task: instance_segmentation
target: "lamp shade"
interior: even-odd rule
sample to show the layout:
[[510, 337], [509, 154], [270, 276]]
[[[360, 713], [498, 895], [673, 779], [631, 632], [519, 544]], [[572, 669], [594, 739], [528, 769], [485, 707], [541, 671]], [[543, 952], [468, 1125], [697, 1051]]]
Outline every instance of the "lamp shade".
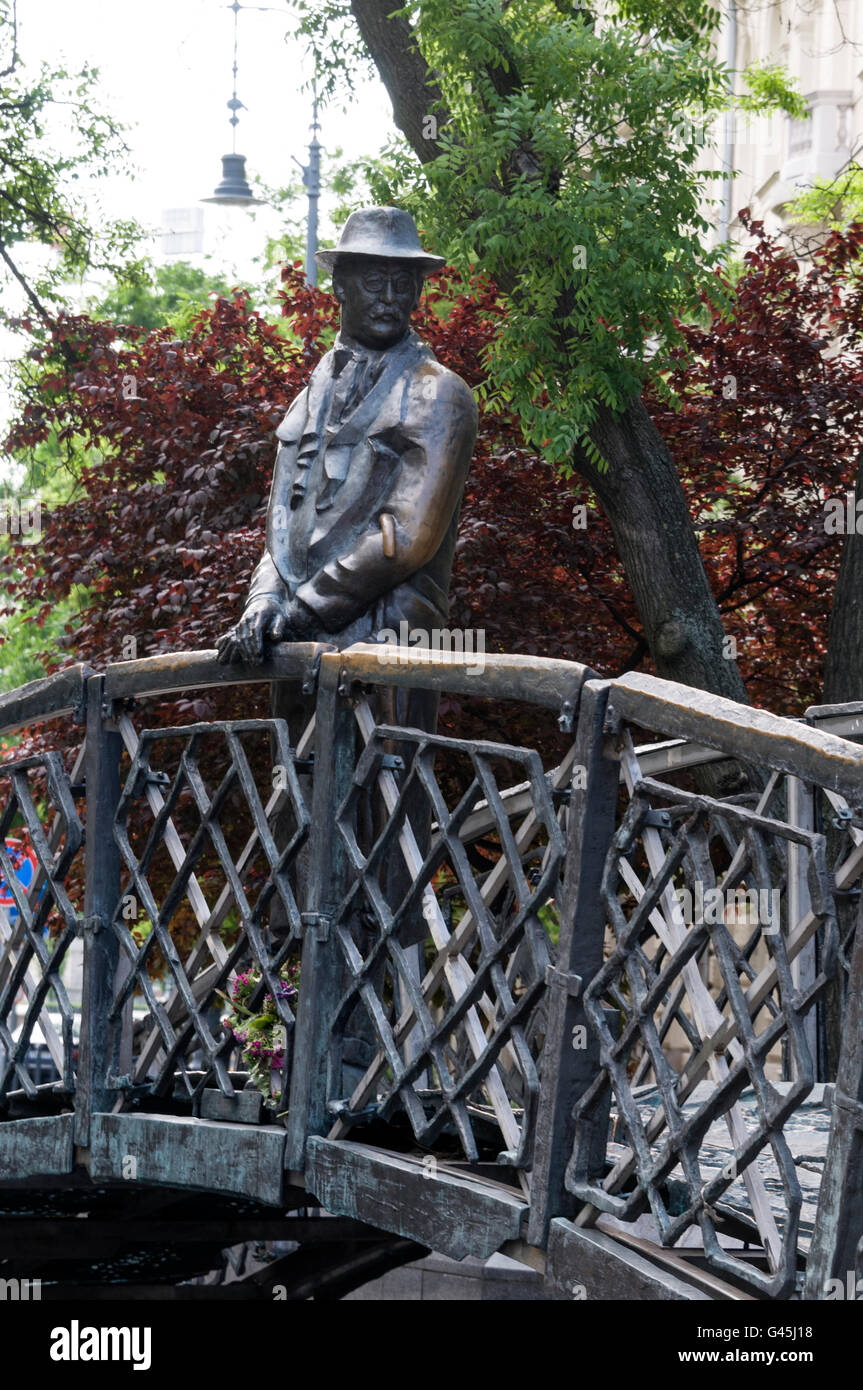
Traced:
[[245, 156], [232, 153], [222, 156], [222, 179], [211, 197], [201, 200], [205, 202], [223, 205], [247, 206], [260, 203], [264, 200], [254, 198], [247, 180], [245, 168]]

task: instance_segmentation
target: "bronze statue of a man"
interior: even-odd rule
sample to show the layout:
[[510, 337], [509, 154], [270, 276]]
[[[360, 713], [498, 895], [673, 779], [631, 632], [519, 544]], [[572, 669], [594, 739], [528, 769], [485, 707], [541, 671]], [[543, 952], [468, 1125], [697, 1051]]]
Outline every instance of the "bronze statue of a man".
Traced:
[[253, 575], [244, 614], [218, 644], [220, 661], [262, 661], [266, 642], [320, 640], [342, 647], [373, 639], [381, 629], [401, 631], [400, 622], [431, 632], [446, 626], [450, 576], [461, 498], [476, 435], [477, 410], [468, 386], [442, 365], [408, 325], [419, 302], [424, 277], [445, 263], [422, 249], [414, 221], [406, 211], [384, 207], [359, 210], [347, 219], [337, 249], [317, 253], [317, 263], [332, 270], [334, 292], [341, 306], [340, 333], [276, 431], [279, 442], [268, 512], [265, 552]]

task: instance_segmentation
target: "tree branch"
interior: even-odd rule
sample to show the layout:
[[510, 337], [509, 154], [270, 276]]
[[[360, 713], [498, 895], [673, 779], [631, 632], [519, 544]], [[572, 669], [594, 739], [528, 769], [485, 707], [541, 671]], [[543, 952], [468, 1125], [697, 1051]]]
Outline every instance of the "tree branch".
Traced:
[[0, 79], [7, 77], [14, 71], [18, 64], [19, 58], [17, 43], [18, 30], [17, 29], [17, 0], [13, 0], [12, 7], [12, 55], [10, 64], [0, 72]]
[[411, 26], [402, 16], [392, 14], [392, 0], [351, 0], [351, 9], [368, 52], [372, 54], [378, 71], [392, 102], [394, 119], [422, 163], [429, 163], [442, 152], [437, 139], [429, 137], [429, 116], [434, 114], [437, 125], [446, 124], [450, 118], [444, 107], [441, 90], [418, 46]]
[[0, 257], [24, 291], [29, 301], [46, 326], [53, 327], [55, 320], [32, 289], [23, 275], [12, 260], [1, 240], [0, 243]]

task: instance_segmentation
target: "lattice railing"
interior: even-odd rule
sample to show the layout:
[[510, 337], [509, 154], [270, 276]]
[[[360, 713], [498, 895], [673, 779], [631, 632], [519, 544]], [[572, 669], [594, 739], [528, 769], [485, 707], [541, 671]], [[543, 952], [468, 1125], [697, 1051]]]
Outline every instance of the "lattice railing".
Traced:
[[[110, 925], [122, 948], [120, 977], [111, 1009], [113, 1084], [135, 1094], [180, 1094], [194, 1100], [214, 1084], [225, 1096], [235, 1094], [230, 1072], [241, 1072], [236, 1040], [220, 1026], [231, 984], [241, 972], [253, 971], [260, 978], [247, 1004], [253, 1014], [267, 993], [273, 997], [284, 1032], [284, 1071], [289, 1074], [294, 1014], [279, 984], [282, 967], [297, 956], [302, 924], [295, 877], [309, 831], [309, 811], [301, 780], [305, 762], [290, 744], [287, 727], [281, 719], [215, 722], [135, 733], [128, 715], [118, 722], [132, 761], [115, 816], [115, 837], [124, 862], [123, 891]], [[136, 1023], [135, 999], [144, 1002], [145, 1015]], [[177, 929], [183, 915], [187, 920], [186, 931]]]
[[[832, 878], [839, 928], [839, 959], [840, 975], [833, 996], [821, 1010], [818, 1042], [825, 1080], [834, 1078], [837, 1069], [843, 1031], [843, 1018], [852, 959], [856, 921], [863, 889], [863, 815], [860, 803], [854, 804], [837, 789], [789, 778], [795, 822], [818, 829], [825, 836], [827, 865]], [[813, 707], [806, 712], [805, 719], [815, 729], [859, 743], [863, 735], [863, 705], [853, 703], [842, 706]], [[811, 976], [814, 966], [811, 955], [804, 962], [804, 971]]]
[[[545, 1249], [551, 1222], [628, 1238], [636, 1220], [643, 1249], [683, 1252], [694, 1267], [762, 1296], [789, 1297], [813, 1248], [810, 1297], [847, 1264], [863, 1220], [855, 1157], [863, 1092], [856, 1034], [863, 956], [854, 935], [863, 862], [862, 706], [812, 710], [800, 724], [644, 676], [603, 683], [577, 663], [489, 655], [484, 665], [414, 650], [387, 664], [373, 645], [334, 650], [294, 643], [258, 667], [222, 668], [209, 653], [117, 664], [98, 677], [79, 667], [0, 698], [0, 733], [63, 717], [87, 728], [75, 758], [48, 751], [0, 767], [0, 873], [15, 902], [0, 918], [0, 1105], [5, 1123], [44, 1112], [26, 1061], [31, 1043], [44, 1038], [58, 1072], [44, 1113], [74, 1110], [74, 1143], [88, 1147], [92, 1114], [140, 1107], [154, 1114], [212, 1117], [286, 1127], [284, 1165], [302, 1174], [310, 1135], [344, 1142], [317, 1149], [336, 1155], [366, 1139], [448, 1163], [495, 1164], [506, 1184], [529, 1199], [527, 1241]], [[279, 1112], [236, 1102], [251, 1085], [239, 1040], [222, 1023], [234, 980], [253, 972], [252, 1009], [271, 994], [283, 1032]], [[130, 704], [221, 685], [290, 682], [290, 725], [279, 717], [156, 726]], [[411, 723], [410, 699], [443, 693], [519, 702], [531, 713], [521, 738], [491, 742], [433, 734], [433, 706]], [[825, 1185], [795, 1126], [817, 1098], [832, 1129]], [[84, 959], [80, 1033], [67, 982], [72, 947]], [[29, 887], [17, 876], [15, 837], [31, 846], [35, 873]], [[297, 1001], [278, 987], [286, 964], [302, 961]], [[541, 716], [566, 734], [540, 736]], [[68, 1118], [60, 1147], [73, 1151]]]
[[[75, 1079], [75, 1011], [64, 980], [71, 946], [77, 936], [83, 877], [83, 827], [76, 808], [71, 781], [60, 753], [51, 753], [6, 763], [0, 770], [0, 865], [6, 904], [0, 907], [0, 1100], [5, 1108], [16, 1092], [32, 1102], [38, 1093], [26, 1062], [29, 1049], [38, 1045], [46, 1046], [57, 1073], [56, 1081], [47, 1085], [52, 1092], [73, 1095]], [[26, 884], [21, 873], [26, 856], [28, 867]]]
[[[792, 724], [757, 713], [758, 728], [732, 735], [719, 716], [736, 707], [688, 692], [686, 720], [670, 698], [641, 699], [636, 677], [612, 685], [609, 721], [625, 800], [602, 866], [600, 897], [608, 931], [605, 958], [583, 990], [583, 1014], [598, 1043], [598, 1068], [574, 1110], [574, 1143], [566, 1175], [568, 1191], [585, 1204], [577, 1224], [590, 1224], [601, 1211], [626, 1224], [649, 1212], [662, 1246], [700, 1247], [711, 1269], [772, 1297], [788, 1297], [812, 1229], [802, 1238], [799, 1170], [786, 1130], [818, 1079], [817, 1003], [837, 976], [839, 957], [834, 878], [828, 870], [825, 835], [794, 823], [799, 806], [788, 769], [805, 769], [807, 785], [861, 797], [863, 766], [849, 765], [848, 745], [796, 735]], [[744, 758], [749, 788], [734, 795], [708, 794], [694, 785], [691, 771], [645, 776], [639, 743], [645, 727], [664, 735], [690, 728], [720, 752]], [[657, 762], [655, 748], [649, 748], [644, 761]]]
[[[337, 1089], [344, 1047], [355, 1046], [348, 1060], [370, 1063], [351, 1096], [331, 1090], [331, 1104], [341, 1110], [335, 1134], [347, 1133], [356, 1114], [387, 1119], [399, 1110], [406, 1112], [418, 1143], [430, 1146], [447, 1127], [456, 1134], [466, 1158], [475, 1161], [490, 1144], [513, 1166], [528, 1167], [539, 1079], [538, 1062], [545, 1030], [539, 1017], [552, 950], [542, 911], [554, 911], [564, 854], [564, 838], [551, 786], [536, 751], [499, 744], [471, 743], [375, 725], [365, 701], [356, 710], [366, 741], [350, 792], [339, 813], [338, 829], [348, 848], [352, 882], [334, 914], [335, 933], [344, 957], [347, 984], [332, 1022], [332, 1076]], [[467, 790], [447, 795], [438, 767], [445, 758], [468, 765]], [[500, 792], [518, 784], [529, 788], [529, 810], [513, 819]], [[363, 845], [363, 830], [377, 801], [382, 811], [380, 832]], [[403, 752], [398, 768], [386, 749], [397, 741]], [[419, 823], [433, 827], [424, 842]], [[362, 1039], [374, 1057], [361, 1056]]]

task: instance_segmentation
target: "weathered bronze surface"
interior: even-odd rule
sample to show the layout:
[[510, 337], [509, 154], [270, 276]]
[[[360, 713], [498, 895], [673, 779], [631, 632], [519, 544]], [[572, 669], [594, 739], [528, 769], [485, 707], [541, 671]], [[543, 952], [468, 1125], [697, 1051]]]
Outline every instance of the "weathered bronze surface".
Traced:
[[[207, 1222], [234, 1222], [233, 1243], [280, 1238], [275, 1217], [318, 1201], [332, 1216], [293, 1227], [286, 1287], [302, 1298], [345, 1286], [344, 1243], [368, 1237], [484, 1259], [495, 1249], [544, 1267], [562, 1298], [793, 1299], [806, 1263], [806, 1299], [859, 1298], [863, 1224], [860, 928], [838, 932], [837, 898], [852, 896], [863, 876], [861, 750], [837, 731], [859, 733], [860, 704], [810, 711], [805, 724], [642, 675], [595, 681], [580, 664], [501, 654], [471, 675], [472, 659], [418, 652], [378, 666], [375, 646], [278, 645], [271, 661], [219, 665], [214, 652], [170, 654], [30, 684], [0, 702], [0, 729], [36, 725], [64, 710], [73, 741], [87, 740], [70, 768], [58, 750], [5, 762], [0, 797], [0, 868], [18, 916], [0, 910], [0, 1197], [22, 1214], [0, 1231], [0, 1252], [63, 1292], [105, 1255], [45, 1231], [44, 1194], [60, 1188], [107, 1229], [121, 1185], [134, 1221], [144, 1188], [207, 1196]], [[561, 763], [547, 769], [534, 748], [433, 735], [382, 717], [383, 692], [417, 695], [471, 691], [558, 710], [576, 740]], [[262, 995], [302, 942], [302, 985], [296, 1007], [280, 995], [284, 1058], [268, 1078], [283, 1094], [273, 1115], [219, 1020], [232, 973], [261, 972]], [[300, 742], [256, 719], [136, 728], [150, 719], [128, 700], [256, 680], [318, 698]], [[665, 778], [736, 749], [770, 774], [756, 805], [694, 793]], [[830, 1069], [817, 1010], [830, 983], [844, 1000], [838, 1073]], [[23, 823], [38, 865], [28, 889], [17, 877], [7, 842]], [[472, 784], [454, 805], [436, 776], [435, 760], [472, 765]], [[61, 972], [76, 940], [84, 940], [82, 1010], [74, 1008]], [[273, 1223], [222, 1211], [215, 1205], [231, 1194], [271, 1205]], [[82, 1155], [92, 1180], [111, 1187], [104, 1221], [79, 1182]], [[270, 733], [274, 777], [258, 776], [251, 752]], [[171, 933], [190, 911], [198, 924], [193, 946], [177, 949]], [[141, 945], [127, 911], [137, 901], [153, 924]], [[336, 1265], [321, 1261], [314, 1226], [341, 1249]], [[117, 1251], [142, 1270], [141, 1239], [126, 1236]], [[304, 848], [313, 847], [310, 882], [293, 887]], [[150, 971], [154, 945], [167, 963], [165, 993]], [[418, 799], [407, 804], [410, 762], [419, 763]], [[725, 902], [691, 910], [700, 888]], [[410, 942], [417, 917], [426, 925], [420, 948]], [[272, 929], [276, 900], [289, 930]], [[147, 1298], [167, 1284], [131, 1286]]]
[[254, 573], [244, 614], [218, 644], [221, 662], [262, 661], [266, 642], [317, 640], [343, 647], [375, 637], [383, 628], [398, 632], [402, 622], [429, 633], [446, 625], [450, 575], [461, 497], [475, 439], [477, 419], [476, 405], [467, 384], [439, 363], [408, 325], [419, 300], [424, 277], [444, 263], [422, 251], [414, 222], [404, 210], [370, 207], [349, 217], [336, 250], [318, 253], [319, 262], [333, 271], [334, 291], [341, 305], [341, 332], [276, 431], [279, 443], [268, 512], [265, 553]]

